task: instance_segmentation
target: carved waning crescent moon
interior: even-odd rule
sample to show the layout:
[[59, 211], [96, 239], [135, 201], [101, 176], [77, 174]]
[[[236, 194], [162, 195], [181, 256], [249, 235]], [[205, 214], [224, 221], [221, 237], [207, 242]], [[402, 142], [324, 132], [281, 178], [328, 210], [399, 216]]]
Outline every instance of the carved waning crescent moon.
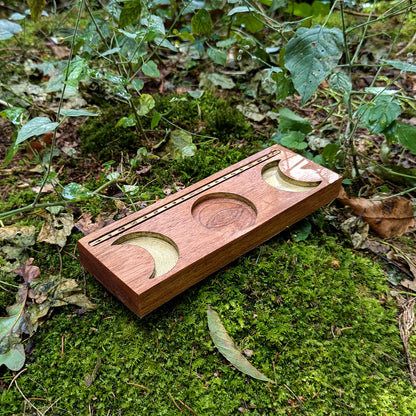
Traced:
[[175, 267], [179, 257], [179, 252], [175, 243], [164, 235], [151, 232], [137, 232], [124, 235], [113, 243], [115, 245], [127, 244], [141, 247], [151, 255], [154, 261], [155, 266], [154, 271], [151, 277], [156, 278], [165, 274]]
[[[279, 162], [272, 162], [264, 167], [262, 173], [262, 177], [265, 182], [277, 189], [285, 191], [294, 192], [304, 192], [316, 187], [320, 184], [320, 181], [316, 181], [314, 177], [311, 181], [296, 180], [283, 173], [279, 166]], [[301, 166], [293, 166], [291, 170], [289, 165], [289, 171], [294, 175], [292, 176], [297, 176], [301, 170]], [[317, 173], [312, 171], [315, 175]]]

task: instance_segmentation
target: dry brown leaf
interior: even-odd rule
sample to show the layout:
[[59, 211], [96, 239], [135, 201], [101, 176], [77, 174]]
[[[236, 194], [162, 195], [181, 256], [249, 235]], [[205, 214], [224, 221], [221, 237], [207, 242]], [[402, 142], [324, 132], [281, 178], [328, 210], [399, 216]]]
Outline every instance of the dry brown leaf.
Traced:
[[47, 242], [51, 244], [58, 244], [61, 248], [65, 246], [67, 237], [71, 234], [72, 229], [74, 226], [72, 213], [62, 213], [59, 215], [51, 215], [48, 213], [42, 216], [47, 220], [43, 225], [39, 234], [38, 235], [37, 242]]
[[396, 197], [379, 201], [373, 201], [363, 198], [348, 198], [345, 191], [341, 191], [338, 200], [345, 205], [351, 206], [354, 214], [360, 217], [369, 224], [373, 231], [383, 238], [390, 238], [404, 233], [415, 224], [413, 207], [410, 201], [402, 197]]
[[29, 283], [33, 281], [34, 279], [38, 278], [40, 274], [40, 270], [39, 267], [31, 265], [34, 259], [30, 258], [27, 262], [20, 267], [14, 270], [14, 274], [15, 273], [23, 277], [25, 283]]
[[92, 220], [92, 215], [87, 213], [83, 213], [80, 220], [75, 223], [75, 227], [85, 235], [87, 235], [97, 230], [102, 228], [111, 223], [114, 222], [114, 214], [107, 215], [99, 214], [94, 223]]

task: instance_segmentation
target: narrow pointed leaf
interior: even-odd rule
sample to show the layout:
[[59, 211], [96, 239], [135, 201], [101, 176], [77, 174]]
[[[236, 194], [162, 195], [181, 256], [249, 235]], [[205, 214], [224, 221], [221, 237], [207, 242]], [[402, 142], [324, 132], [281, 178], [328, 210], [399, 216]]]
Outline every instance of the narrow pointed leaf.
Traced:
[[254, 367], [251, 364], [240, 352], [236, 347], [234, 343], [226, 331], [219, 317], [218, 313], [208, 306], [207, 314], [208, 320], [208, 324], [211, 337], [215, 345], [219, 351], [232, 365], [245, 374], [262, 381], [274, 382], [267, 377]]

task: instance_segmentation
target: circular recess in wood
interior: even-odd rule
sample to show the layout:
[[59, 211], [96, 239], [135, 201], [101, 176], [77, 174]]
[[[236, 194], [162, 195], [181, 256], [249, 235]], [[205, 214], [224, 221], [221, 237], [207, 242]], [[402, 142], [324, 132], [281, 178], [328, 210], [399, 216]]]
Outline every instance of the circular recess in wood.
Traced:
[[125, 244], [138, 246], [147, 251], [153, 258], [155, 266], [154, 271], [151, 278], [155, 278], [165, 274], [175, 267], [179, 257], [179, 252], [175, 243], [170, 239], [162, 234], [150, 232], [134, 232], [122, 236], [112, 244], [116, 245]]
[[320, 182], [312, 181], [310, 182], [297, 180], [290, 177], [283, 173], [279, 167], [279, 161], [275, 161], [270, 163], [263, 167], [262, 172], [262, 177], [264, 181], [273, 187], [277, 189], [292, 192], [303, 192], [308, 191], [313, 188], [319, 185]]
[[192, 214], [195, 220], [207, 229], [217, 231], [228, 231], [235, 232], [250, 227], [255, 223], [257, 212], [253, 203], [247, 199], [235, 194], [229, 193], [212, 193], [199, 198], [194, 204], [192, 208]]

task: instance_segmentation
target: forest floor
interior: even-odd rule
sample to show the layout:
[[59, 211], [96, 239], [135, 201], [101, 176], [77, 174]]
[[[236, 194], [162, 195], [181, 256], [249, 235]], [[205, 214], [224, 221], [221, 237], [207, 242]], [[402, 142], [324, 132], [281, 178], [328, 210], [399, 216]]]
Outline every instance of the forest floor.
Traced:
[[[350, 153], [345, 164], [324, 150], [328, 144], [340, 142], [348, 120], [324, 82], [304, 106], [297, 94], [278, 102], [256, 76], [260, 69], [248, 59], [228, 69], [206, 60], [190, 64], [187, 54], [160, 53], [160, 77], [142, 75], [142, 94], [154, 97], [154, 106], [143, 120], [144, 137], [139, 135], [128, 119], [131, 108], [101, 81], [84, 80], [60, 102], [60, 93], [46, 91], [54, 75], [41, 65], [67, 59], [71, 51], [68, 43], [54, 43], [56, 33], [72, 28], [76, 9], [66, 17], [45, 17], [36, 24], [28, 20], [25, 36], [19, 34], [10, 45], [2, 41], [0, 68], [4, 74], [0, 104], [0, 160], [4, 160], [16, 139], [16, 125], [4, 111], [21, 107], [30, 117], [54, 115], [61, 102], [66, 109], [75, 108], [97, 113], [98, 117], [68, 117], [57, 129], [56, 138], [49, 132], [29, 138], [0, 171], [0, 280], [0, 317], [0, 353], [0, 358], [11, 344], [25, 365], [15, 368], [0, 366], [0, 415], [239, 415], [414, 415], [416, 411], [416, 345], [414, 309], [416, 298], [416, 231], [413, 211], [416, 203], [416, 155], [400, 143], [390, 143], [387, 150], [384, 136], [358, 124], [353, 141], [360, 172], [355, 172]], [[283, 107], [300, 117], [289, 115], [286, 121], [311, 130], [291, 149], [343, 175], [345, 194], [172, 299], [143, 318], [139, 318], [89, 274], [81, 264], [76, 244], [80, 238], [146, 207], [280, 141]], [[394, 85], [410, 98], [399, 119], [416, 126], [415, 92], [416, 76], [387, 67], [381, 74], [371, 67], [359, 67], [351, 77], [355, 91], [386, 85], [384, 80], [394, 78]], [[210, 307], [217, 312], [237, 351], [270, 380], [262, 382], [249, 376], [225, 359], [214, 343], [208, 325]], [[390, 38], [368, 37], [361, 58], [368, 61], [390, 45]], [[378, 197], [382, 205], [370, 221], [362, 214], [367, 203]], [[395, 46], [396, 55], [406, 46], [412, 52], [412, 31]], [[47, 168], [53, 173], [42, 186]], [[164, 115], [155, 127], [155, 113]], [[6, 18], [12, 9], [5, 7], [2, 13]]]

